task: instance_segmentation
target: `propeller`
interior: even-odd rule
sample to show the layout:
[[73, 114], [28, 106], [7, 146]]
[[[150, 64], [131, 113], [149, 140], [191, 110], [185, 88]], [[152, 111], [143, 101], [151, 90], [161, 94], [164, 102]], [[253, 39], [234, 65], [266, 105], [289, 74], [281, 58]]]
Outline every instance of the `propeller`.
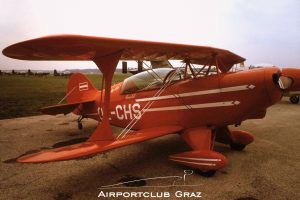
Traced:
[[292, 85], [294, 80], [292, 78], [288, 77], [282, 75], [282, 76], [279, 77], [278, 81], [279, 87], [283, 90], [288, 90]]
[[[300, 89], [300, 69], [298, 68], [282, 68], [282, 76], [287, 77], [291, 79], [292, 79], [292, 83], [291, 84], [286, 90], [291, 91], [299, 91]], [[284, 82], [286, 80], [282, 80], [283, 85], [284, 84], [289, 84]]]

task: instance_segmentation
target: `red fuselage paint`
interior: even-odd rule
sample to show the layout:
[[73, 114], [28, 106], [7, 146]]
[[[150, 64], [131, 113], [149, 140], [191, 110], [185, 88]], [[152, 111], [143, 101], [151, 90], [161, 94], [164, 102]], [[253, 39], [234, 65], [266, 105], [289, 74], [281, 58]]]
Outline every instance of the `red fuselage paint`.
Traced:
[[[263, 68], [246, 71], [228, 73], [224, 73], [203, 77], [180, 80], [169, 85], [159, 97], [153, 97], [159, 89], [127, 94], [122, 94], [121, 90], [123, 82], [112, 86], [111, 89], [110, 115], [110, 123], [116, 126], [125, 127], [135, 118], [140, 118], [132, 129], [140, 129], [158, 126], [171, 125], [179, 125], [188, 128], [203, 126], [221, 126], [239, 123], [247, 119], [256, 119], [264, 117], [267, 108], [280, 100], [282, 96], [282, 90], [273, 82], [272, 75], [280, 72], [278, 68], [273, 67], [271, 68]], [[98, 120], [101, 114], [100, 95], [100, 90], [97, 96], [96, 106], [84, 108], [82, 115]], [[140, 117], [141, 112], [148, 102], [152, 103], [151, 107]]]

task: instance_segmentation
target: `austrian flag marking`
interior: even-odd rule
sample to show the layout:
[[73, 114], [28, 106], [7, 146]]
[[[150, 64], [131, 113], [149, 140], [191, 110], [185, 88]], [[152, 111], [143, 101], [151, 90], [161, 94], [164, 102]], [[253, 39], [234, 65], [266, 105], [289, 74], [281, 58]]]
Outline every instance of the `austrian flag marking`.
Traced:
[[88, 90], [88, 82], [81, 82], [83, 83], [79, 83], [79, 91], [83, 91]]

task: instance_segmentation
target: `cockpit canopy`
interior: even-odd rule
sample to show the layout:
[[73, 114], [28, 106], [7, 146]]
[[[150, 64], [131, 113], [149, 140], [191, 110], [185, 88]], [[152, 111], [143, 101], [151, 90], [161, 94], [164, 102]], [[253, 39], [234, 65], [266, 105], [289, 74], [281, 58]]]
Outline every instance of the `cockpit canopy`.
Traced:
[[122, 94], [126, 94], [133, 93], [141, 91], [157, 89], [163, 86], [163, 84], [172, 81], [181, 80], [183, 77], [182, 73], [180, 70], [176, 70], [172, 68], [157, 68], [159, 69], [155, 69], [142, 72], [132, 76], [124, 80], [122, 87]]

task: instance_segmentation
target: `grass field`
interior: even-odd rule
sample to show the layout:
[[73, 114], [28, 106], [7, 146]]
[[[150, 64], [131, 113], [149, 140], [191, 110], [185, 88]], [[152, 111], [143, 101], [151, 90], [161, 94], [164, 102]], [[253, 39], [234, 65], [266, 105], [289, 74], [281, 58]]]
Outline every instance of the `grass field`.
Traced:
[[[38, 109], [47, 106], [57, 104], [65, 95], [66, 88], [68, 79], [67, 77], [51, 76], [38, 77], [34, 76], [0, 76], [0, 119], [5, 119], [26, 116], [37, 115], [41, 114]], [[87, 75], [88, 77], [97, 88], [100, 88], [101, 75], [97, 74], [93, 74], [91, 75]], [[130, 75], [128, 74], [121, 74], [117, 73], [119, 74], [115, 74], [113, 81], [114, 84], [122, 81]]]

